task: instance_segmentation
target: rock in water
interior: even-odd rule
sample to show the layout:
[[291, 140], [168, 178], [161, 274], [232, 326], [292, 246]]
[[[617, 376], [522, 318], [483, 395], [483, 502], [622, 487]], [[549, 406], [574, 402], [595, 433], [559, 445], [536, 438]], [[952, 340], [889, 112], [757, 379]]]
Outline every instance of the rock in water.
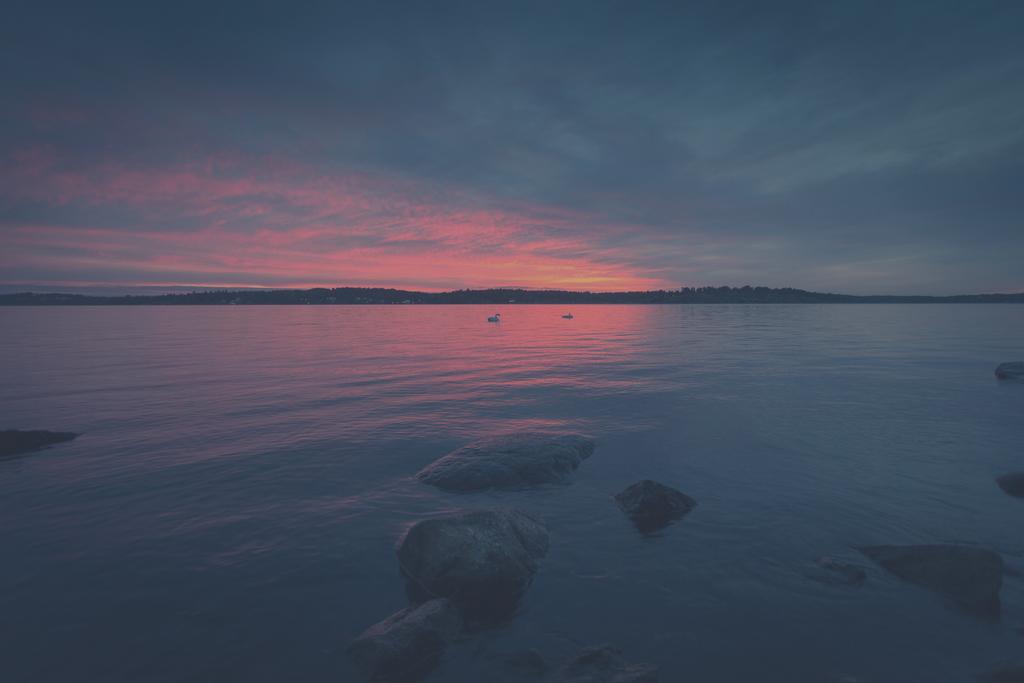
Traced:
[[517, 510], [484, 510], [463, 512], [419, 522], [412, 526], [401, 541], [398, 550], [398, 558], [403, 574], [408, 578], [411, 597], [417, 600], [446, 596], [458, 607], [472, 626], [502, 621], [514, 612], [548, 548], [548, 532], [542, 523]]
[[629, 665], [623, 660], [621, 651], [608, 645], [585, 649], [561, 669], [557, 681], [561, 683], [657, 683], [659, 670], [655, 666], [643, 664], [639, 665]]
[[675, 489], [650, 480], [643, 480], [630, 486], [614, 497], [622, 510], [628, 514], [640, 531], [649, 532], [662, 528], [673, 521], [681, 518], [691, 511], [697, 504], [695, 500]]
[[908, 546], [870, 546], [859, 548], [861, 552], [898, 577], [931, 590], [949, 598], [962, 609], [972, 614], [986, 618], [998, 619], [1000, 614], [1000, 592], [1003, 574], [1003, 561], [1000, 555], [990, 550], [970, 546], [950, 545], [912, 545]]
[[593, 441], [581, 435], [556, 435], [528, 432], [521, 432], [482, 439], [449, 453], [421, 470], [416, 476], [425, 483], [453, 491], [472, 491], [490, 488], [522, 488], [561, 481], [595, 450]]
[[1024, 361], [1019, 361], [1015, 362], [1009, 362], [1001, 363], [995, 370], [996, 377], [1000, 379], [1024, 379]]
[[50, 445], [75, 439], [79, 434], [68, 432], [55, 432], [44, 430], [2, 430], [0, 434], [0, 457], [14, 455], [38, 450]]
[[997, 482], [1001, 489], [1008, 494], [1015, 497], [1024, 497], [1024, 472], [1012, 473], [1003, 475], [997, 478]]
[[356, 666], [367, 680], [374, 683], [415, 681], [422, 677], [436, 666], [448, 642], [460, 634], [462, 627], [462, 619], [455, 607], [446, 599], [435, 599], [414, 607], [407, 608], [370, 627], [348, 646], [347, 650]]

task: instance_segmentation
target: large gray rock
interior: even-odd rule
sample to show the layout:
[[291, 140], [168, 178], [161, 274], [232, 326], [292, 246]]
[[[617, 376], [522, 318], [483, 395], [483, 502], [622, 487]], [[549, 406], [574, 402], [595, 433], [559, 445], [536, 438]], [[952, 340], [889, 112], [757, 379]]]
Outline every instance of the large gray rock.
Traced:
[[608, 645], [585, 649], [561, 668], [558, 674], [557, 682], [562, 683], [658, 683], [658, 668], [648, 664], [633, 665], [628, 664], [623, 660], [621, 651]]
[[1017, 497], [1024, 497], [1024, 472], [1018, 472], [1016, 473], [1008, 473], [997, 478], [997, 483], [1003, 491], [1012, 496]]
[[462, 628], [462, 619], [457, 609], [447, 599], [435, 599], [414, 607], [407, 608], [370, 627], [348, 646], [347, 651], [359, 671], [369, 681], [383, 683], [414, 681], [420, 679], [436, 666], [448, 642], [458, 636]]
[[643, 480], [633, 484], [615, 496], [618, 505], [632, 520], [639, 530], [646, 533], [662, 528], [673, 521], [681, 518], [691, 511], [697, 505], [697, 501], [675, 489], [651, 480]]
[[594, 451], [594, 442], [588, 438], [577, 434], [559, 435], [531, 432], [520, 432], [482, 439], [462, 447], [442, 457], [420, 471], [416, 476], [423, 482], [443, 489], [457, 491], [471, 491], [492, 488], [522, 488], [561, 481]]
[[504, 620], [514, 612], [548, 548], [548, 532], [542, 523], [517, 510], [484, 510], [463, 512], [419, 522], [412, 526], [401, 541], [398, 550], [398, 559], [403, 573], [407, 578], [411, 597], [415, 600], [446, 597], [456, 604], [472, 626]]
[[1015, 362], [1009, 362], [1001, 363], [995, 370], [996, 377], [1000, 379], [1024, 379], [1024, 361], [1019, 361]]
[[16, 455], [41, 449], [47, 446], [75, 439], [79, 434], [68, 432], [55, 432], [44, 430], [1, 430], [0, 435], [0, 457]]
[[952, 545], [911, 545], [907, 546], [869, 546], [858, 549], [864, 554], [898, 577], [936, 592], [948, 598], [965, 611], [985, 618], [998, 619], [1000, 614], [1000, 592], [1003, 575], [1003, 561], [1000, 555], [990, 550], [970, 546]]

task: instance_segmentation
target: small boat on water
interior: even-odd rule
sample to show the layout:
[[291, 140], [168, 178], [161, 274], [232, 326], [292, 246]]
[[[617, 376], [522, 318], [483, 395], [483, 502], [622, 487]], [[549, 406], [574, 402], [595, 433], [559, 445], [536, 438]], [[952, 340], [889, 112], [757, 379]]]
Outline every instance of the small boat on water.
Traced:
[[500, 313], [495, 313], [494, 315], [487, 318], [488, 323], [489, 322], [500, 322]]
[[572, 313], [567, 313], [561, 316], [564, 319], [573, 319], [574, 317]]

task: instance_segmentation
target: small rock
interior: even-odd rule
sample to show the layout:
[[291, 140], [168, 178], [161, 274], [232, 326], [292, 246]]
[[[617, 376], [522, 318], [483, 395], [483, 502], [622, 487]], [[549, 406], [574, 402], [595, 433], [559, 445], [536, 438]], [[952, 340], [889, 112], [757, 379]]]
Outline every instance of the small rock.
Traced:
[[1019, 361], [1015, 362], [1006, 362], [999, 364], [995, 370], [995, 376], [1000, 379], [1024, 379], [1024, 361]]
[[548, 548], [548, 532], [542, 523], [518, 510], [483, 510], [457, 513], [416, 523], [407, 531], [398, 548], [398, 558], [403, 574], [407, 577], [410, 593], [414, 600], [447, 597], [462, 611], [465, 618], [474, 625], [500, 621], [514, 612]]
[[1020, 665], [1012, 665], [999, 668], [985, 674], [978, 676], [978, 679], [990, 683], [1024, 683], [1024, 666]]
[[9, 456], [38, 450], [50, 445], [75, 439], [79, 434], [68, 432], [55, 432], [44, 430], [2, 430], [0, 434], [0, 457]]
[[454, 607], [447, 599], [435, 599], [414, 607], [407, 608], [370, 627], [348, 646], [347, 651], [358, 669], [367, 680], [376, 683], [394, 683], [419, 680], [436, 666], [448, 642], [458, 636], [462, 628], [462, 619]]
[[952, 545], [911, 545], [907, 546], [871, 546], [859, 548], [862, 553], [902, 579], [929, 589], [950, 599], [963, 610], [980, 617], [998, 619], [1000, 614], [1000, 592], [1003, 575], [1003, 561], [1000, 555], [990, 550], [970, 546]]
[[865, 582], [867, 574], [863, 568], [855, 564], [843, 562], [828, 556], [819, 559], [816, 564], [822, 571], [809, 575], [811, 579], [827, 584], [836, 585], [845, 585], [859, 587]]
[[581, 435], [555, 435], [531, 432], [521, 432], [482, 439], [458, 449], [427, 466], [416, 475], [420, 481], [447, 490], [464, 492], [493, 488], [516, 489], [561, 481], [595, 450], [593, 441]]
[[643, 480], [630, 486], [614, 497], [618, 505], [632, 520], [640, 531], [649, 532], [662, 528], [673, 521], [681, 518], [691, 511], [697, 504], [695, 500], [675, 489], [650, 480]]
[[558, 683], [658, 683], [658, 668], [648, 664], [633, 665], [628, 664], [623, 660], [621, 651], [608, 645], [584, 649], [573, 659], [563, 666], [557, 679]]
[[1018, 472], [1005, 474], [997, 478], [997, 483], [1002, 490], [1009, 495], [1020, 498], [1024, 496], [1024, 472]]

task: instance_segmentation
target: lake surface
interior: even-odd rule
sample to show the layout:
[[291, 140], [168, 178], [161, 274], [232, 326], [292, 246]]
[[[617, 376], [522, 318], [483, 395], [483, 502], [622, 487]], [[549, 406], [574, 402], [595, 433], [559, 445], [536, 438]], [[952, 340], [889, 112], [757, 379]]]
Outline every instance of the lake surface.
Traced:
[[[1024, 502], [1002, 494], [992, 478], [1024, 466], [1024, 383], [995, 380], [996, 363], [1024, 359], [1024, 305], [867, 305], [501, 306], [502, 323], [485, 323], [494, 306], [0, 308], [0, 427], [82, 431], [77, 441], [0, 462], [0, 679], [8, 683], [51, 681], [355, 681], [343, 647], [364, 629], [407, 604], [393, 549], [406, 526], [429, 515], [460, 508], [513, 505], [546, 519], [552, 546], [515, 620], [451, 648], [431, 683], [493, 680], [496, 656], [534, 647], [555, 665], [587, 644], [614, 643], [630, 661], [658, 664], [665, 682], [962, 682], [999, 664], [1024, 659], [1024, 578], [1006, 576], [1001, 624], [981, 621], [954, 610], [940, 597], [888, 575], [850, 548], [859, 544], [963, 542], [994, 548], [1017, 570], [1024, 570]], [[419, 483], [411, 475], [434, 459], [480, 436], [528, 427], [593, 434], [599, 446], [568, 483], [526, 492], [445, 493]], [[654, 478], [696, 497], [700, 504], [686, 519], [649, 538], [637, 534], [610, 497], [640, 478]], [[806, 578], [823, 554], [856, 562], [869, 571], [863, 587], [829, 586]]]

